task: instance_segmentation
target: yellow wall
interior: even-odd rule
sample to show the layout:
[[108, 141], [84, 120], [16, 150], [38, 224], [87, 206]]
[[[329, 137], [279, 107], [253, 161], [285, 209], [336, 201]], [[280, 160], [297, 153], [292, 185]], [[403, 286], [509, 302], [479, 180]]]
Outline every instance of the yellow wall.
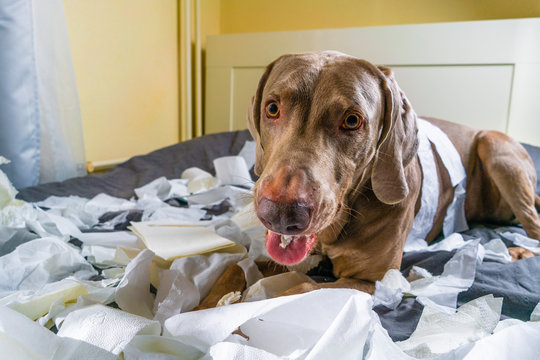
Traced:
[[222, 6], [221, 7], [222, 0], [200, 0], [201, 18], [201, 45], [203, 49], [206, 47], [206, 36], [211, 35], [216, 35], [221, 33]]
[[63, 0], [81, 107], [86, 155], [88, 161], [106, 161], [142, 154], [177, 142], [179, 137], [178, 114], [178, 61], [177, 0]]
[[534, 0], [270, 0], [221, 0], [221, 33], [233, 33], [279, 31], [370, 26], [442, 22], [529, 17], [540, 17], [540, 0]]
[[[106, 161], [142, 154], [179, 141], [179, 73], [178, 0], [63, 0], [81, 105], [86, 155], [89, 161]], [[207, 35], [244, 32], [258, 32], [367, 26], [540, 16], [540, 0], [270, 0], [199, 0], [201, 11], [201, 40], [204, 54]]]

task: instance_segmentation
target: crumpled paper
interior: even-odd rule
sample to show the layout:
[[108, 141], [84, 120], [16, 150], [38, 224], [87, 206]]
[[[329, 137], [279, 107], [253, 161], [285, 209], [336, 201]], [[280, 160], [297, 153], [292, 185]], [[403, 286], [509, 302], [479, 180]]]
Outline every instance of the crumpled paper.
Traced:
[[397, 343], [400, 348], [408, 354], [417, 358], [431, 357], [436, 354], [444, 354], [462, 345], [476, 341], [491, 334], [499, 321], [503, 298], [495, 298], [490, 294], [461, 305], [454, 314], [448, 314], [430, 306], [425, 306], [416, 328], [409, 339]]
[[87, 261], [82, 257], [77, 249], [71, 245], [58, 238], [52, 237], [33, 240], [20, 245], [12, 252], [0, 258], [0, 296], [5, 295], [11, 291], [39, 289], [47, 283], [57, 281], [69, 276], [74, 276], [79, 279], [88, 279], [97, 273]]
[[51, 196], [46, 199], [34, 204], [37, 206], [48, 209], [46, 212], [63, 217], [73, 223], [78, 229], [87, 230], [96, 224], [97, 224], [102, 213], [92, 213], [91, 209], [87, 209], [86, 204], [91, 200], [77, 196], [61, 197], [55, 196]]
[[207, 191], [221, 185], [218, 179], [202, 169], [194, 167], [184, 170], [180, 177], [188, 181], [187, 185], [187, 189], [190, 194], [195, 194]]
[[228, 198], [235, 209], [239, 209], [249, 204], [253, 199], [251, 190], [246, 189], [230, 185], [226, 185], [224, 186], [217, 187], [201, 193], [193, 194], [187, 197], [187, 199], [191, 206], [192, 204], [209, 206], [223, 200], [223, 199]]
[[[194, 260], [183, 259], [169, 269], [144, 250], [144, 245], [129, 232], [91, 233], [82, 231], [96, 229], [98, 218], [105, 212], [120, 212], [105, 228], [113, 229], [115, 222], [124, 222], [128, 211], [143, 212], [143, 219], [189, 221], [205, 226], [221, 235], [250, 248], [248, 256], [238, 263], [244, 271], [249, 287], [261, 277], [252, 260], [265, 259], [264, 235], [266, 231], [257, 219], [252, 202], [251, 191], [234, 185], [218, 186], [223, 181], [199, 169], [192, 172], [202, 181], [197, 191], [189, 191], [190, 179], [169, 180], [162, 178], [138, 188], [137, 198], [126, 200], [102, 194], [91, 199], [52, 197], [39, 204], [44, 210], [35, 205], [14, 200], [1, 211], [11, 226], [0, 227], [0, 247], [6, 246], [6, 254], [11, 254], [26, 241], [21, 234], [31, 231], [39, 236], [58, 239], [78, 256], [100, 269], [100, 280], [60, 279], [74, 273], [69, 271], [56, 278], [53, 270], [50, 280], [45, 273], [42, 290], [8, 290], [0, 301], [0, 344], [13, 359], [22, 351], [32, 352], [40, 347], [20, 336], [14, 343], [10, 328], [7, 337], [1, 332], [5, 322], [2, 304], [13, 307], [33, 318], [44, 315], [36, 321], [48, 327], [55, 325], [59, 329], [93, 339], [98, 346], [124, 352], [124, 358], [145, 358], [168, 359], [184, 356], [224, 359], [237, 358], [324, 358], [411, 359], [388, 336], [371, 309], [373, 302], [391, 307], [399, 303], [403, 293], [412, 293], [399, 273], [389, 274], [380, 282], [372, 299], [353, 290], [346, 289], [328, 290], [322, 295], [312, 294], [230, 305], [215, 309], [187, 313], [202, 299], [225, 268], [245, 257], [245, 250], [238, 254], [209, 254]], [[424, 247], [425, 251], [458, 250], [441, 276], [434, 276], [419, 268], [414, 269], [410, 275], [419, 299], [429, 311], [439, 310], [444, 317], [455, 313], [455, 297], [473, 282], [476, 264], [483, 258], [506, 262], [505, 253], [500, 241], [492, 241], [483, 247], [475, 240], [465, 241], [461, 235], [455, 234], [436, 244]], [[535, 353], [523, 348], [528, 344], [533, 350], [540, 330], [536, 323], [505, 320], [490, 334], [473, 343], [465, 343], [438, 358], [465, 358], [499, 349], [494, 354], [502, 354], [506, 345], [518, 359]], [[88, 317], [86, 311], [97, 303], [106, 304], [116, 299], [122, 308], [144, 316], [137, 321], [149, 321], [154, 335], [137, 335], [135, 330], [122, 334], [122, 328], [109, 340], [109, 332], [93, 330], [82, 334], [81, 326]], [[44, 336], [50, 344], [68, 344], [74, 358], [105, 358], [114, 354], [77, 340], [55, 336], [48, 332]], [[229, 197], [230, 209], [226, 214], [213, 216], [212, 220], [200, 220], [205, 212], [202, 207], [212, 207], [225, 199]], [[180, 197], [188, 201], [190, 208], [175, 208], [163, 200]], [[160, 337], [154, 328], [160, 322], [171, 328], [171, 334]], [[82, 251], [66, 243], [68, 234], [82, 240]], [[75, 344], [84, 344], [86, 353], [79, 355]], [[531, 320], [539, 319], [538, 308], [531, 316]], [[505, 334], [513, 343], [509, 344], [499, 334]], [[151, 285], [158, 289], [155, 297], [150, 290]], [[59, 254], [55, 261], [65, 261]], [[424, 327], [425, 333], [435, 333]], [[525, 246], [535, 245], [526, 241]]]
[[179, 197], [183, 197], [189, 195], [189, 192], [187, 187], [188, 179], [180, 179], [168, 180], [164, 177], [160, 177], [141, 187], [134, 189], [135, 194], [139, 199], [156, 197], [161, 200], [166, 200], [172, 198]]
[[540, 322], [524, 322], [524, 323], [506, 328], [490, 336], [485, 337], [471, 344], [466, 344], [451, 352], [440, 357], [444, 359], [462, 359], [466, 360], [485, 359], [533, 359], [537, 358], [540, 351]]
[[258, 281], [262, 279], [264, 275], [260, 271], [258, 267], [252, 258], [247, 257], [236, 264], [243, 270], [245, 276], [246, 284], [246, 288], [248, 288]]
[[155, 254], [166, 260], [172, 260], [176, 258], [206, 253], [234, 246], [234, 242], [218, 235], [212, 230], [202, 226], [182, 225], [173, 223], [149, 222], [132, 222], [130, 229], [142, 239], [148, 249], [152, 250]]
[[250, 188], [254, 185], [250, 175], [249, 170], [244, 158], [241, 156], [227, 156], [225, 157], [218, 158], [213, 161], [216, 172], [216, 176], [220, 181], [221, 184], [226, 185], [236, 185]]
[[182, 258], [174, 260], [169, 270], [163, 271], [155, 301], [154, 307], [155, 313], [154, 319], [164, 322], [167, 318], [180, 313], [192, 310], [203, 299], [209, 294], [213, 285], [225, 270], [231, 265], [236, 263], [245, 256], [245, 248], [244, 251], [239, 253], [234, 253], [218, 252], [207, 255], [199, 255]]
[[174, 219], [176, 223], [190, 224], [188, 225], [205, 224], [209, 221], [200, 221], [204, 217], [206, 212], [203, 208], [205, 206], [199, 206], [193, 205], [188, 208], [177, 207], [167, 206], [158, 207], [153, 211], [144, 211], [141, 221], [154, 221], [167, 220]]
[[540, 322], [540, 301], [533, 310], [530, 316], [530, 321], [536, 321]]
[[[0, 209], [2, 209], [15, 199], [16, 193], [17, 195], [17, 190], [13, 186], [4, 172], [0, 170]], [[7, 164], [11, 162], [4, 157], [0, 155], [0, 165]]]
[[411, 286], [407, 280], [403, 276], [399, 270], [395, 269], [389, 269], [381, 281], [376, 281], [375, 291], [373, 295], [373, 307], [380, 305], [384, 306], [390, 309], [395, 309], [401, 302], [404, 292], [410, 291]]
[[465, 246], [459, 249], [449, 261], [445, 264], [443, 272], [440, 276], [434, 276], [427, 278], [418, 279], [410, 283], [411, 289], [407, 292], [418, 297], [417, 300], [424, 305], [429, 304], [434, 306], [438, 305], [439, 310], [449, 313], [452, 313], [456, 307], [457, 297], [459, 293], [468, 289], [474, 281], [477, 263], [483, 260], [478, 258], [479, 248], [479, 240], [474, 240]]
[[[249, 354], [257, 355], [262, 359], [280, 356], [293, 359], [301, 357], [307, 359], [326, 358], [353, 359], [361, 358], [371, 325], [374, 321], [371, 305], [371, 297], [367, 294], [349, 289], [324, 289], [303, 294], [247, 303], [233, 304], [228, 306], [177, 315], [166, 320], [164, 326], [164, 335], [184, 340], [200, 348], [206, 348], [214, 358], [225, 358], [218, 354], [237, 354], [237, 358], [242, 359], [242, 349], [247, 349]], [[273, 353], [273, 357], [264, 356]]]
[[244, 158], [247, 168], [249, 169], [253, 168], [254, 165], [256, 161], [256, 146], [257, 146], [255, 141], [246, 141], [244, 145], [238, 154], [238, 156], [240, 156]]
[[126, 267], [124, 276], [116, 288], [115, 301], [122, 310], [150, 319], [153, 317], [152, 308], [154, 298], [150, 291], [150, 267], [155, 254], [151, 250], [145, 249], [138, 254]]
[[162, 336], [150, 335], [136, 335], [127, 345], [123, 350], [123, 355], [126, 360], [140, 359], [163, 360], [176, 360], [180, 359], [184, 360], [201, 358], [204, 354], [203, 352], [189, 344], [178, 340]]
[[15, 310], [33, 320], [35, 320], [49, 312], [51, 305], [55, 302], [64, 303], [75, 300], [80, 296], [89, 294], [87, 288], [80, 283], [71, 278], [67, 278], [57, 282], [45, 284], [43, 287], [32, 290], [21, 291], [0, 299], [0, 306], [5, 305]]
[[60, 337], [29, 319], [25, 316], [9, 308], [0, 306], [0, 344], [2, 353], [2, 357], [9, 359], [47, 359], [64, 360], [79, 359], [112, 360], [116, 359], [116, 355], [83, 341]]
[[271, 259], [266, 249], [265, 242], [265, 238], [267, 229], [261, 223], [256, 214], [253, 201], [251, 201], [242, 207], [232, 216], [230, 221], [234, 223], [238, 228], [239, 233], [247, 237], [246, 246], [249, 242], [249, 257], [256, 261], [269, 260]]
[[161, 326], [159, 322], [151, 320], [109, 307], [98, 304], [76, 310], [68, 314], [59, 329], [58, 336], [63, 337], [67, 337], [83, 341], [101, 348], [114, 354], [118, 355], [123, 349], [132, 339], [136, 335], [159, 335], [161, 331]]
[[507, 247], [501, 239], [496, 238], [491, 240], [487, 243], [483, 245], [485, 251], [484, 256], [484, 260], [489, 260], [498, 262], [503, 263], [507, 263], [512, 262], [512, 258], [509, 252]]

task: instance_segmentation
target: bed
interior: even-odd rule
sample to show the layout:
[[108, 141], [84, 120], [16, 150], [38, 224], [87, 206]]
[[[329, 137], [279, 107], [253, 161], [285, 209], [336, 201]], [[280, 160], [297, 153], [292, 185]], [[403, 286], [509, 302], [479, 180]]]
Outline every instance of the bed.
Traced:
[[[206, 132], [218, 132], [135, 157], [106, 172], [18, 190], [17, 199], [33, 205], [36, 216], [21, 226], [0, 227], [0, 265], [5, 266], [20, 247], [58, 230], [70, 252], [79, 254], [90, 266], [63, 269], [61, 275], [47, 277], [45, 283], [55, 283], [78, 276], [76, 286], [57, 292], [57, 298], [45, 301], [47, 308], [37, 313], [35, 299], [45, 297], [30, 287], [20, 287], [28, 273], [13, 285], [17, 272], [0, 274], [0, 341], [11, 354], [35, 358], [115, 358], [120, 355], [126, 358], [297, 358], [476, 358], [480, 356], [532, 358], [540, 353], [540, 280], [540, 256], [510, 262], [499, 245], [535, 244], [520, 227], [497, 224], [471, 224], [471, 229], [425, 251], [405, 252], [400, 273], [405, 278], [449, 280], [436, 289], [458, 288], [452, 292], [459, 311], [454, 314], [441, 307], [437, 295], [406, 290], [397, 274], [380, 284], [376, 298], [351, 291], [330, 291], [297, 297], [262, 300], [195, 312], [181, 295], [186, 278], [199, 286], [192, 271], [208, 263], [214, 280], [224, 270], [206, 257], [183, 258], [182, 263], [159, 265], [151, 270], [152, 257], [145, 250], [100, 243], [90, 252], [84, 239], [125, 232], [131, 223], [149, 219], [146, 212], [153, 203], [144, 203], [141, 188], [153, 183], [156, 196], [162, 183], [181, 178], [185, 170], [195, 167], [216, 175], [214, 159], [241, 154], [245, 159], [252, 181], [256, 180], [249, 151], [254, 143], [243, 121], [250, 94], [264, 65], [280, 52], [293, 52], [325, 47], [339, 36], [338, 49], [357, 55], [366, 51], [373, 54], [373, 62], [396, 65], [398, 78], [426, 79], [443, 76], [450, 66], [466, 77], [487, 68], [488, 73], [474, 78], [475, 83], [495, 76], [500, 86], [477, 101], [489, 104], [500, 96], [506, 99], [501, 108], [491, 107], [489, 127], [508, 132], [523, 142], [534, 162], [540, 180], [540, 144], [538, 122], [530, 121], [530, 104], [521, 91], [540, 91], [529, 76], [539, 80], [539, 49], [497, 56], [492, 47], [515, 46], [517, 39], [540, 37], [540, 19], [510, 21], [353, 29], [256, 35], [251, 34], [212, 37], [208, 42], [206, 121]], [[195, 206], [207, 221], [225, 224], [220, 234], [246, 245], [261, 233], [239, 234], [229, 220], [250, 201], [244, 197], [214, 199], [203, 206], [177, 194], [160, 196], [160, 206], [175, 214]], [[440, 60], [441, 53], [430, 49], [431, 57], [415, 56], [413, 60], [391, 45], [394, 41], [421, 49], [412, 33], [425, 34], [428, 27], [434, 38], [451, 37], [456, 47], [463, 46], [463, 51], [445, 50], [445, 61]], [[99, 194], [107, 194], [113, 206], [100, 208], [98, 218], [84, 222], [77, 231], [53, 215], [66, 215], [81, 203], [103, 198]], [[485, 44], [481, 53], [457, 42], [474, 28], [483, 36], [501, 28], [507, 36], [497, 42]], [[324, 259], [306, 273], [316, 281], [334, 281], [331, 266]], [[454, 119], [461, 115], [448, 113], [448, 104], [441, 104], [432, 115]], [[165, 297], [160, 289], [168, 280], [169, 290], [178, 285], [177, 297]], [[255, 42], [271, 44], [269, 53], [260, 56]], [[60, 212], [50, 199], [70, 199]], [[434, 100], [419, 93], [417, 99], [420, 107]], [[98, 260], [100, 246], [109, 250], [101, 256], [109, 262], [105, 267]], [[369, 41], [374, 37], [389, 46], [382, 50]], [[480, 113], [464, 121], [488, 121]], [[242, 194], [249, 193], [249, 184], [236, 186]], [[238, 255], [224, 255], [228, 262], [240, 260]], [[460, 108], [460, 101], [466, 102], [470, 93], [451, 105]], [[422, 85], [409, 83], [412, 94]], [[200, 293], [208, 293], [211, 284], [206, 283]], [[34, 313], [34, 322], [21, 314]], [[450, 281], [452, 277], [461, 279], [460, 285]], [[471, 56], [466, 61], [460, 56], [466, 52]], [[179, 270], [185, 277], [173, 275]], [[42, 215], [52, 213], [45, 221]]]

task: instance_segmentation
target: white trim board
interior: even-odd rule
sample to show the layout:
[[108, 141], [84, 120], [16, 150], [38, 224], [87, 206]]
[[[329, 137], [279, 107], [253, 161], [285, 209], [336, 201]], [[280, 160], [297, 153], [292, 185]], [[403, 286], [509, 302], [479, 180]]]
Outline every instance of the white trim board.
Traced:
[[496, 129], [507, 133], [519, 141], [540, 146], [540, 18], [501, 20], [339, 29], [223, 35], [209, 36], [207, 42], [205, 124], [205, 133], [234, 130], [245, 128], [247, 109], [260, 75], [267, 64], [282, 54], [327, 49], [336, 50], [393, 68], [399, 83], [420, 115], [439, 117], [478, 128]]

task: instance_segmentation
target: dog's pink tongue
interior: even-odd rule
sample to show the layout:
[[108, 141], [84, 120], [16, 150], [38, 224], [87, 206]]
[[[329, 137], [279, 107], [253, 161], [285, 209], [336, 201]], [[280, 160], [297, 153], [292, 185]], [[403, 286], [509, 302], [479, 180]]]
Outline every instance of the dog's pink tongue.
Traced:
[[283, 246], [282, 241], [282, 235], [273, 232], [268, 229], [266, 236], [266, 247], [269, 254], [276, 262], [286, 265], [294, 265], [304, 260], [311, 251], [316, 239], [316, 235], [314, 234], [307, 236], [294, 236], [288, 245]]

